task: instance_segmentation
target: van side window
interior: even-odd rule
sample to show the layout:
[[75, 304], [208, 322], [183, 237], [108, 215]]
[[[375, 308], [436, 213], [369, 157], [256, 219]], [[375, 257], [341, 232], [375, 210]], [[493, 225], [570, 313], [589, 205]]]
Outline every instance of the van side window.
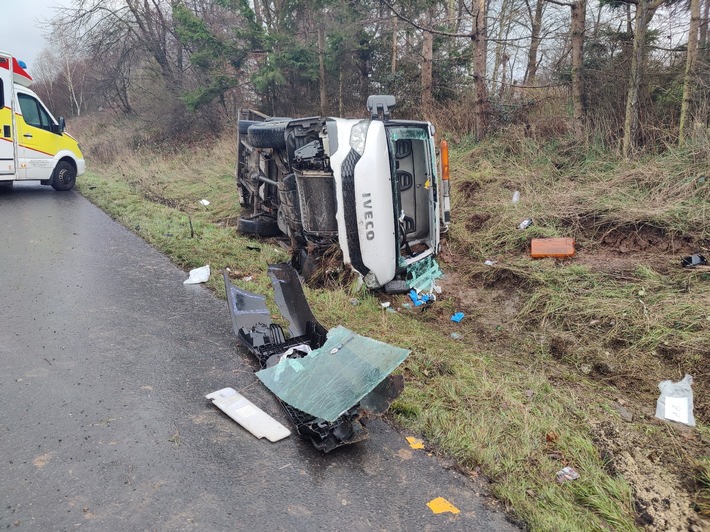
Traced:
[[4, 108], [4, 88], [3, 81], [4, 80], [0, 79], [0, 109]]
[[49, 116], [36, 99], [26, 94], [18, 94], [20, 106], [25, 123], [31, 126], [51, 131], [52, 122]]

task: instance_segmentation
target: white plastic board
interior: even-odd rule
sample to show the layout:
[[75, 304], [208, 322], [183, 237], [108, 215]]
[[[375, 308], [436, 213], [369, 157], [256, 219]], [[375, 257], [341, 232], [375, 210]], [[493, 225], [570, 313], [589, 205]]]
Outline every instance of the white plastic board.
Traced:
[[270, 442], [275, 442], [285, 438], [291, 434], [290, 430], [255, 405], [232, 388], [225, 388], [209, 394], [205, 398], [212, 400], [213, 404], [244, 428], [259, 439], [266, 437]]

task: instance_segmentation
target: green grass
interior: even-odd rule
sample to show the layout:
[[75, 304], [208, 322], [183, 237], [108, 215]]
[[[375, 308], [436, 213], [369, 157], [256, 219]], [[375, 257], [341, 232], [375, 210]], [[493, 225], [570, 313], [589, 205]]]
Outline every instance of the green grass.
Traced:
[[[443, 269], [476, 291], [473, 302], [450, 291], [425, 312], [403, 308], [405, 298], [356, 291], [351, 285], [342, 290], [305, 289], [315, 314], [326, 327], [342, 324], [362, 334], [413, 350], [400, 369], [407, 382], [403, 395], [392, 405], [391, 416], [405, 429], [424, 436], [430, 449], [454, 458], [466, 468], [480, 467], [491, 480], [491, 489], [512, 513], [534, 530], [634, 530], [633, 486], [621, 476], [610, 474], [593, 427], [599, 421], [618, 423], [607, 404], [619, 394], [609, 381], [578, 368], [624, 359], [623, 378], [638, 379], [642, 401], [654, 401], [654, 384], [703, 361], [710, 343], [709, 284], [703, 273], [689, 273], [642, 263], [624, 272], [600, 270], [587, 262], [530, 261], [525, 254], [531, 236], [574, 236], [587, 250], [599, 249], [599, 233], [613, 227], [653, 223], [672, 234], [692, 234], [696, 242], [708, 241], [704, 210], [696, 208], [708, 199], [707, 184], [697, 184], [703, 161], [683, 165], [680, 154], [652, 164], [671, 175], [662, 180], [640, 165], [629, 170], [603, 153], [582, 154], [566, 144], [540, 147], [527, 138], [511, 138], [453, 150], [453, 223], [449, 245], [454, 258]], [[233, 156], [228, 141], [190, 155], [139, 153], [117, 158], [78, 180], [80, 192], [187, 270], [209, 262], [214, 272], [229, 267], [236, 284], [268, 296], [272, 293], [265, 265], [288, 259], [286, 252], [274, 241], [242, 238], [234, 229], [239, 204], [232, 175]], [[651, 420], [636, 422], [637, 432], [662, 443], [667, 436]], [[558, 484], [554, 474], [565, 465], [572, 465], [582, 476], [576, 481]], [[456, 327], [447, 319], [454, 311], [464, 309], [468, 317]], [[507, 314], [501, 314], [501, 301], [517, 297], [517, 306]], [[515, 229], [521, 219], [532, 216], [536, 222], [527, 232]], [[221, 276], [213, 275], [209, 286], [223, 296]], [[384, 312], [378, 302], [390, 299], [399, 313]], [[655, 353], [658, 349], [675, 360], [667, 365]], [[509, 202], [514, 190], [522, 191], [519, 205]], [[493, 268], [481, 264], [486, 257], [500, 260]], [[696, 500], [707, 501], [707, 483]], [[202, 197], [212, 202], [207, 208], [198, 204]], [[453, 330], [464, 336], [460, 341], [450, 337]], [[668, 205], [658, 198], [673, 198]]]

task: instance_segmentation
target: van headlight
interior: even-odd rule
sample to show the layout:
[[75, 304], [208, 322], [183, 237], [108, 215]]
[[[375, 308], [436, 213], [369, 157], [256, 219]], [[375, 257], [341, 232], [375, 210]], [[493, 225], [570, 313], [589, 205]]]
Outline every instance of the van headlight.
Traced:
[[370, 122], [369, 120], [362, 120], [353, 126], [352, 130], [351, 130], [349, 143], [352, 149], [362, 156], [364, 154], [367, 132]]

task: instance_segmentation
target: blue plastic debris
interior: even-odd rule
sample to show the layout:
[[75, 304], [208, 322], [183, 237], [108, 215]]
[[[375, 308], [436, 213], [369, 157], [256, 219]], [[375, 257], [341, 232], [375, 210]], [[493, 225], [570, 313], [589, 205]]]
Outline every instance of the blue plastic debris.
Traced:
[[461, 321], [464, 317], [464, 313], [462, 312], [457, 312], [451, 317], [451, 321], [453, 321], [457, 323], [461, 322]]
[[409, 296], [413, 303], [416, 308], [432, 301], [433, 301], [433, 297], [428, 294], [417, 294], [416, 290], [410, 289]]

